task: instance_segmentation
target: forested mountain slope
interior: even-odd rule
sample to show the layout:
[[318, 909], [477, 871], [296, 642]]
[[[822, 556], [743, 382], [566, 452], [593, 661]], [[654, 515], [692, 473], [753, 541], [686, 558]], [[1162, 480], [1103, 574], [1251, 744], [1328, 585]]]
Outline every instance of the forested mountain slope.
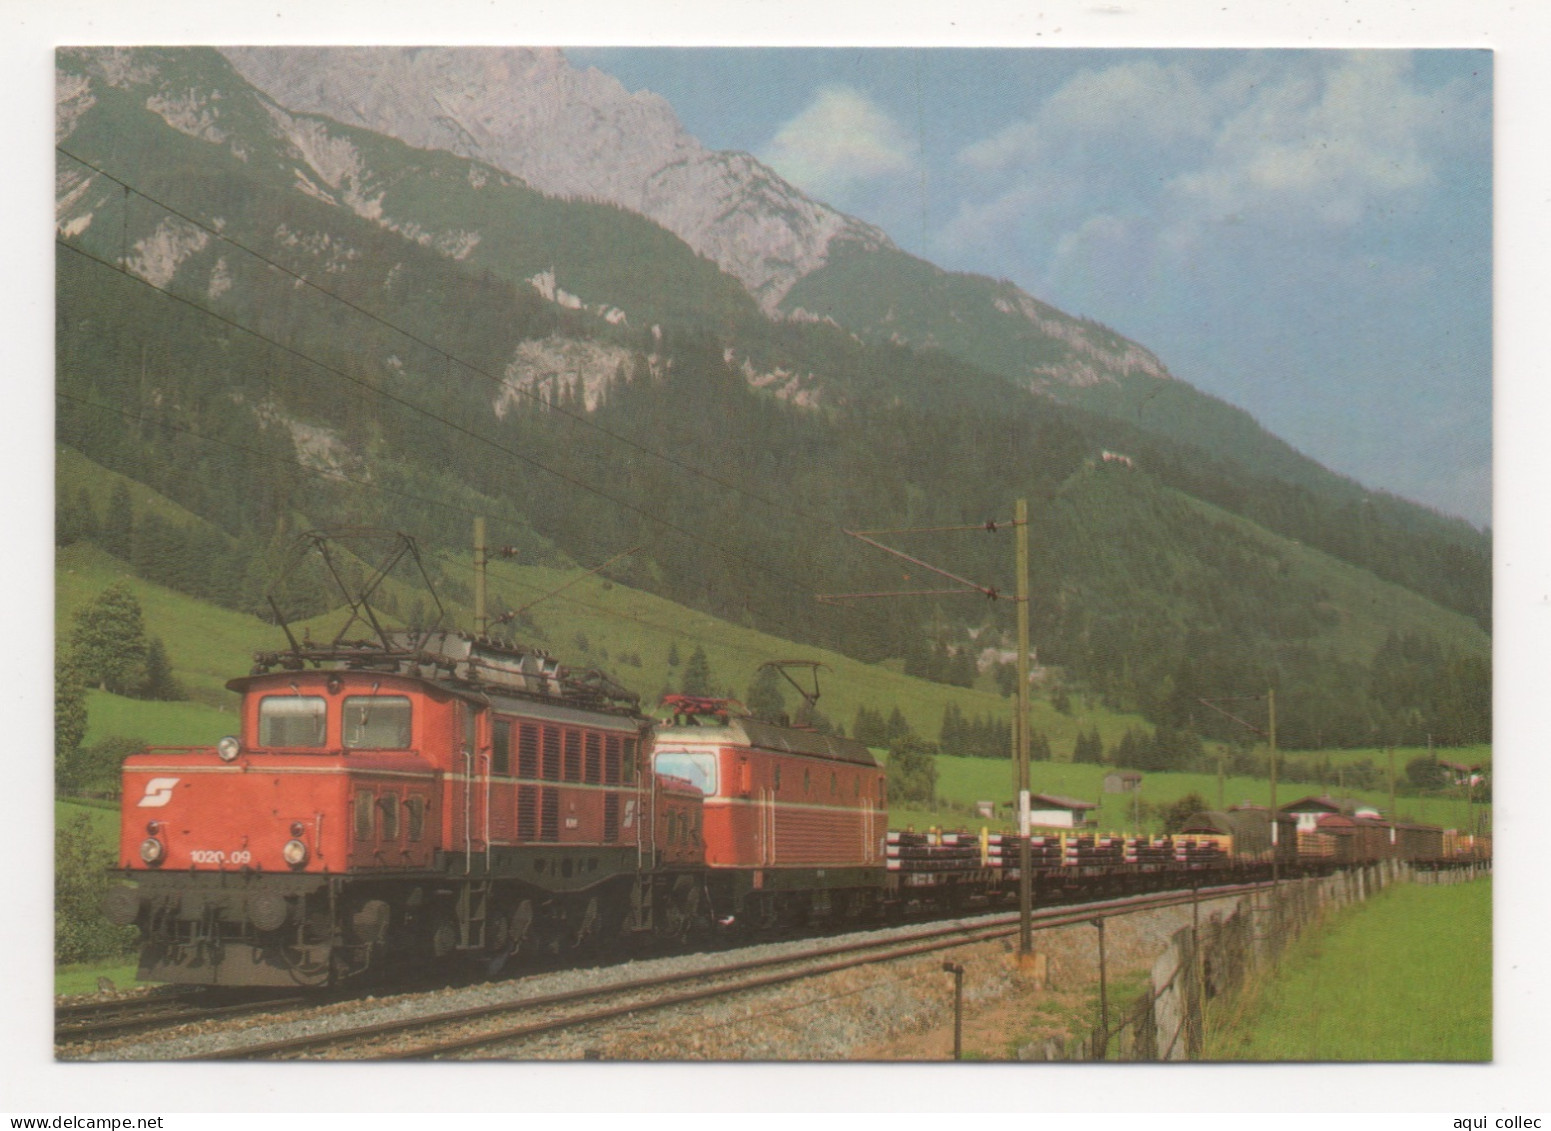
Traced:
[[[230, 607], [259, 612], [263, 582], [298, 528], [363, 523], [407, 530], [432, 549], [464, 548], [475, 513], [526, 563], [594, 565], [631, 549], [610, 577], [771, 636], [948, 681], [1007, 661], [1011, 605], [967, 598], [827, 606], [815, 594], [920, 587], [931, 579], [860, 545], [843, 531], [1005, 521], [1019, 496], [1033, 503], [1035, 638], [1046, 684], [1086, 687], [1118, 707], [1184, 723], [1188, 690], [1279, 686], [1289, 733], [1354, 744], [1418, 727], [1480, 741], [1489, 679], [1490, 544], [1467, 527], [1330, 476], [1222, 405], [1214, 418], [1142, 348], [1048, 309], [1034, 311], [1054, 329], [1019, 344], [1025, 363], [1054, 365], [1065, 377], [1030, 391], [1010, 386], [993, 326], [951, 342], [929, 303], [892, 307], [904, 330], [889, 340], [867, 313], [924, 269], [905, 262], [849, 293], [856, 323], [767, 318], [741, 284], [659, 225], [610, 204], [546, 197], [495, 167], [285, 109], [253, 91], [212, 51], [61, 53], [57, 312], [59, 441], [100, 466], [158, 491], [193, 515], [116, 550], [143, 575]], [[910, 552], [1011, 592], [1011, 536], [1000, 534], [907, 536]], [[61, 537], [101, 540], [116, 516], [61, 485]], [[1070, 382], [1079, 366], [1130, 357], [1135, 381]], [[1164, 427], [1128, 398], [1145, 386], [1180, 425]], [[951, 302], [980, 302], [979, 283], [951, 278]]]

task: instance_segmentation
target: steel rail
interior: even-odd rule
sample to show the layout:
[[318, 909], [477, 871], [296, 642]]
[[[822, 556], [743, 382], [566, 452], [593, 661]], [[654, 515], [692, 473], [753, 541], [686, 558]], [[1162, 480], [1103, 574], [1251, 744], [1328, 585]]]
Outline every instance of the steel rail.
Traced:
[[[601, 1008], [578, 1015], [529, 1023], [512, 1028], [356, 1058], [368, 1060], [400, 1060], [421, 1059], [541, 1035], [549, 1032], [729, 996], [875, 964], [883, 963], [1016, 935], [1022, 929], [1016, 916], [1003, 923], [967, 931], [964, 937], [914, 942], [830, 948], [878, 951], [793, 970], [745, 979], [731, 984], [704, 987], [645, 1001]], [[1066, 913], [1042, 918], [1038, 930], [1090, 923], [1097, 918], [1107, 918], [1189, 902], [1194, 896], [1170, 895], [1135, 897], [1123, 906], [1081, 911], [1062, 909]], [[787, 962], [796, 963], [813, 957], [813, 953], [788, 957]], [[724, 970], [677, 979], [685, 982], [695, 977], [712, 978]], [[779, 961], [754, 965], [779, 965]]]
[[[851, 957], [789, 971], [763, 975], [724, 985], [703, 987], [642, 1002], [609, 1006], [574, 1016], [529, 1023], [512, 1028], [360, 1057], [364, 1059], [402, 1060], [419, 1059], [540, 1035], [548, 1032], [723, 997], [853, 969], [1012, 936], [1022, 930], [1017, 915], [1008, 915], [976, 928], [941, 929], [919, 933], [911, 939], [836, 946], [780, 959], [757, 960], [741, 965], [752, 968], [804, 962], [821, 955], [853, 953]], [[1084, 909], [1060, 908], [1041, 916], [1037, 929], [1051, 929], [1185, 903], [1197, 896], [1171, 892], [1137, 896], [1107, 904], [1086, 905]], [[734, 968], [726, 968], [712, 972], [676, 977], [673, 982], [715, 977]], [[930, 938], [962, 932], [961, 937]], [[1219, 892], [1215, 897], [1226, 897], [1231, 892]], [[855, 954], [857, 950], [877, 953]]]
[[154, 1006], [163, 1007], [197, 998], [209, 992], [202, 987], [194, 989], [182, 989], [170, 992], [155, 989], [129, 997], [106, 1000], [94, 999], [90, 1000], [57, 1002], [54, 1011], [56, 1021], [98, 1017], [112, 1014], [140, 1011]]
[[[190, 1024], [218, 1018], [225, 1019], [306, 1004], [323, 1004], [319, 1000], [303, 995], [204, 1006], [181, 1001], [179, 997], [147, 999], [132, 1006], [127, 1003], [103, 1003], [99, 1012], [106, 1015], [97, 1020], [92, 1010], [72, 1006], [71, 1016], [61, 1017], [56, 1010], [55, 1045], [68, 1045], [130, 1033], [156, 1026]], [[197, 999], [197, 993], [180, 996]]]
[[[364, 1041], [434, 1026], [457, 1024], [505, 1014], [569, 1005], [590, 999], [641, 992], [691, 982], [831, 958], [840, 960], [819, 966], [753, 978], [723, 986], [704, 987], [656, 999], [613, 1006], [457, 1040], [359, 1055], [350, 1059], [414, 1059], [589, 1023], [747, 991], [854, 967], [1005, 937], [1019, 930], [1017, 913], [1004, 913], [973, 925], [957, 924], [919, 930], [906, 937], [828, 945], [794, 954], [769, 956], [693, 971], [683, 971], [599, 987], [592, 987], [366, 1025], [173, 1058], [177, 1060], [257, 1059], [291, 1054], [313, 1048]], [[1263, 882], [1181, 891], [1177, 890], [1046, 909], [1038, 915], [1037, 929], [1047, 929], [1190, 902], [1198, 898], [1227, 898], [1263, 888]]]

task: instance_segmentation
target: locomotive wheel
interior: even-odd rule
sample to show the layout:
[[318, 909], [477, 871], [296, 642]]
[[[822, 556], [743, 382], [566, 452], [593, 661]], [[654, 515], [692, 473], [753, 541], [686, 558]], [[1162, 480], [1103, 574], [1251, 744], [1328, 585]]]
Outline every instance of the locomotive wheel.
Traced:
[[764, 895], [759, 895], [750, 898], [749, 902], [755, 929], [762, 932], [772, 931], [779, 925], [780, 917], [776, 901], [772, 896]]
[[438, 919], [432, 933], [431, 944], [433, 956], [438, 959], [444, 959], [456, 949], [458, 934], [456, 926], [450, 917], [443, 916]]
[[700, 889], [694, 878], [687, 876], [680, 876], [669, 890], [663, 891], [662, 910], [657, 922], [657, 933], [660, 938], [675, 942], [681, 942], [687, 939], [693, 928], [700, 901]]
[[598, 898], [594, 896], [589, 898], [575, 918], [576, 924], [572, 939], [572, 947], [578, 951], [590, 949], [599, 940], [601, 917]]
[[502, 909], [490, 922], [491, 940], [489, 946], [491, 953], [486, 964], [486, 975], [492, 977], [498, 975], [521, 950], [530, 932], [534, 918], [533, 901], [525, 899], [509, 910]]
[[510, 916], [510, 947], [513, 954], [520, 951], [529, 934], [535, 918], [534, 906], [531, 900], [525, 899], [520, 901]]
[[328, 985], [333, 971], [333, 926], [327, 909], [315, 907], [308, 910], [295, 940], [282, 945], [280, 953], [293, 981], [302, 986], [312, 988]]
[[485, 931], [485, 944], [487, 950], [496, 953], [504, 953], [510, 946], [511, 929], [510, 912], [506, 906], [498, 905], [487, 921]]

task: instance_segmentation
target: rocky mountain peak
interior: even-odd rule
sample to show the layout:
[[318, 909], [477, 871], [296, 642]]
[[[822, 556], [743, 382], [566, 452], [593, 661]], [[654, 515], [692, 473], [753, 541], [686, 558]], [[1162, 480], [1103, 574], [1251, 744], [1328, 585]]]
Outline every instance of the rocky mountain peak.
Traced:
[[236, 47], [222, 52], [249, 82], [291, 110], [325, 115], [341, 122], [386, 134], [419, 148], [447, 150], [507, 170], [543, 193], [600, 199], [648, 216], [740, 280], [771, 314], [794, 282], [825, 263], [831, 243], [841, 236], [870, 246], [892, 246], [883, 232], [811, 200], [749, 155], [709, 151], [685, 131], [667, 102], [651, 92], [630, 93], [616, 79], [592, 68], [577, 70], [558, 49], [465, 47]]

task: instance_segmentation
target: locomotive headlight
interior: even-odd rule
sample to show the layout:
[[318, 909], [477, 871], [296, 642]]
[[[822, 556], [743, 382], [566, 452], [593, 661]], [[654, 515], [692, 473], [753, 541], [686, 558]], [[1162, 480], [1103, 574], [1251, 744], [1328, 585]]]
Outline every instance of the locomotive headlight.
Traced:
[[161, 841], [152, 836], [142, 841], [139, 851], [140, 856], [143, 862], [148, 865], [155, 865], [160, 863], [165, 855], [165, 847]]
[[308, 856], [308, 849], [304, 842], [298, 839], [292, 839], [287, 841], [283, 848], [282, 853], [283, 858], [287, 864], [293, 867], [299, 867], [306, 863]]
[[223, 761], [230, 762], [234, 761], [242, 750], [239, 740], [234, 736], [225, 736], [217, 744], [217, 751], [219, 756]]

